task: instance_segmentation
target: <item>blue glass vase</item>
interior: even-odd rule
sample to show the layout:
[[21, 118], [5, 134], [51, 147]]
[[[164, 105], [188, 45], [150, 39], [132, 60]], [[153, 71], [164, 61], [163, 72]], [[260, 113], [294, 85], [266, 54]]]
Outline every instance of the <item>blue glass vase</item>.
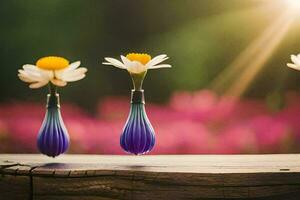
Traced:
[[47, 110], [45, 115], [44, 120], [38, 134], [37, 144], [38, 148], [41, 153], [51, 157], [55, 157], [63, 153], [68, 149], [69, 145], [69, 135], [62, 118], [60, 110], [59, 94], [55, 92], [51, 92], [51, 93], [47, 95]]
[[131, 97], [131, 103], [130, 112], [126, 123], [123, 129], [120, 139], [120, 144], [123, 149], [127, 152], [135, 155], [144, 154], [152, 150], [154, 146], [155, 142], [155, 133], [153, 128], [148, 118], [145, 110], [144, 91], [142, 90], [132, 90]]

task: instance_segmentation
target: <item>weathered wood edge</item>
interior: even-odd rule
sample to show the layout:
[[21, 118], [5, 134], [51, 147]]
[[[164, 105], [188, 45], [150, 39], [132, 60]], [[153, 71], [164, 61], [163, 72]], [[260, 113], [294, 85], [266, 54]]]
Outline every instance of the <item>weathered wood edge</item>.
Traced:
[[[45, 159], [45, 156], [37, 155], [30, 155], [0, 154], [0, 169], [8, 168], [16, 166], [28, 166], [34, 168], [33, 172], [41, 173], [54, 170], [58, 172], [69, 170], [73, 172], [74, 176], [78, 176], [84, 171], [89, 171], [88, 174], [98, 173], [99, 172], [104, 173], [108, 171], [112, 171], [163, 172], [190, 173], [199, 174], [203, 173], [207, 174], [242, 173], [264, 173], [268, 172], [275, 173], [281, 173], [300, 172], [300, 154], [293, 155], [292, 159], [281, 159], [287, 157], [291, 157], [291, 155], [263, 155], [263, 160], [261, 159], [262, 155], [252, 155], [249, 159], [249, 155], [223, 155], [217, 155], [193, 156], [189, 155], [185, 156], [180, 155], [162, 156], [147, 156], [139, 157], [141, 162], [136, 162], [137, 157], [123, 156], [112, 156], [69, 155], [66, 157], [60, 157], [60, 160], [53, 160]], [[218, 159], [221, 157], [226, 159], [226, 161]], [[106, 158], [106, 161], [102, 163], [102, 158]], [[193, 157], [198, 159], [184, 159]], [[166, 157], [170, 161], [164, 161]], [[79, 156], [79, 161], [74, 159], [78, 157]], [[255, 156], [255, 160], [253, 163], [253, 156]], [[126, 164], [124, 164], [124, 159], [125, 157]], [[185, 163], [178, 162], [178, 157], [180, 161]], [[171, 159], [173, 163], [169, 164]], [[86, 158], [94, 158], [92, 159], [84, 159]], [[107, 158], [111, 159], [107, 162]], [[228, 162], [226, 158], [230, 158]], [[280, 161], [276, 161], [279, 157]], [[151, 162], [154, 160], [156, 164]], [[262, 164], [256, 164], [262, 162]], [[199, 157], [201, 158], [199, 162]]]
[[[1, 172], [3, 180], [2, 184], [14, 184], [12, 177], [25, 177], [21, 179], [25, 187], [16, 186], [21, 191], [18, 193], [7, 193], [6, 195], [14, 197], [19, 196], [21, 200], [29, 190], [30, 196], [39, 199], [55, 199], [60, 196], [64, 196], [65, 199], [75, 199], [79, 196], [83, 195], [90, 199], [155, 199], [159, 198], [164, 199], [207, 199], [216, 198], [220, 199], [243, 198], [252, 199], [250, 198], [277, 199], [298, 199], [293, 197], [300, 195], [300, 174], [297, 163], [288, 169], [289, 165], [284, 165], [276, 166], [278, 171], [272, 169], [268, 172], [236, 173], [222, 173], [222, 170], [212, 170], [212, 173], [184, 172], [147, 171], [147, 169], [135, 168], [128, 170], [124, 170], [124, 167], [108, 170], [97, 169], [91, 170], [85, 170], [75, 165], [76, 170], [68, 169], [57, 169], [55, 165], [51, 165], [52, 169], [47, 165], [35, 163], [34, 164], [22, 163], [5, 162], [5, 165], [1, 165]], [[281, 172], [280, 169], [286, 169]], [[70, 168], [75, 167], [71, 165]]]
[[187, 184], [197, 186], [210, 186], [233, 187], [261, 186], [292, 185], [300, 185], [300, 172], [287, 171], [269, 172], [243, 173], [202, 173], [180, 172], [168, 172], [144, 171], [140, 169], [136, 171], [133, 169], [129, 170], [119, 169], [104, 170], [100, 169], [89, 170], [79, 169], [72, 170], [67, 168], [63, 169], [51, 168], [44, 165], [36, 164], [24, 164], [8, 162], [1, 166], [0, 171], [1, 175], [26, 176], [34, 177], [57, 178], [78, 178], [101, 177], [138, 177], [146, 180], [153, 177], [159, 178], [161, 181], [168, 180], [168, 182]]

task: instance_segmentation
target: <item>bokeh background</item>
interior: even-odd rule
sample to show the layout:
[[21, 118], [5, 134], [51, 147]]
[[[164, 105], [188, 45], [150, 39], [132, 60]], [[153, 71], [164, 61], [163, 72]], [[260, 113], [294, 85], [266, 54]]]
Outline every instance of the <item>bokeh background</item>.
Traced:
[[17, 78], [17, 70], [27, 63], [35, 63], [38, 58], [49, 55], [57, 55], [65, 57], [72, 61], [80, 60], [83, 66], [89, 70], [86, 78], [59, 90], [62, 102], [62, 113], [71, 137], [71, 153], [123, 154], [119, 144], [119, 136], [128, 114], [131, 84], [129, 76], [125, 71], [101, 64], [104, 56], [117, 57], [132, 52], [144, 52], [154, 56], [165, 52], [170, 58], [167, 63], [171, 64], [174, 68], [149, 71], [144, 84], [146, 95], [148, 115], [156, 131], [157, 142], [152, 154], [237, 153], [287, 153], [300, 152], [300, 72], [287, 68], [286, 63], [290, 62], [290, 55], [300, 53], [300, 17], [295, 10], [297, 5], [289, 0], [144, 0], [63, 0], [24, 0], [0, 1], [0, 67], [0, 153], [16, 152], [21, 153], [36, 152], [36, 136], [44, 116], [47, 88], [32, 90]]

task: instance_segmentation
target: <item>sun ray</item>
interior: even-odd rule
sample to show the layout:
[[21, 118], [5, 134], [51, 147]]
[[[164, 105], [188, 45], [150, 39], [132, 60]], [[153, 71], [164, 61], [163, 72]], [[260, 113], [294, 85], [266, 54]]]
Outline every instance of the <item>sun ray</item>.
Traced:
[[[227, 68], [216, 77], [212, 83], [212, 88], [218, 91], [222, 90], [227, 95], [239, 97], [245, 92], [248, 87], [253, 81], [255, 77], [263, 68], [266, 62], [270, 57], [276, 48], [280, 43], [288, 31], [294, 19], [294, 13], [287, 10], [277, 18], [270, 26], [266, 28], [264, 32], [249, 45]], [[229, 88], [223, 88], [229, 85]]]

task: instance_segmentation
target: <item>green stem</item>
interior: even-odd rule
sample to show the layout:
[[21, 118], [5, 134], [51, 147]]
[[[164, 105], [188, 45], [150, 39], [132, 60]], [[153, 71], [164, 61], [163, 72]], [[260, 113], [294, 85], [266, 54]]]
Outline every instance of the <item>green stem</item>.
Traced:
[[49, 84], [49, 91], [47, 103], [47, 108], [60, 108], [59, 96], [57, 92], [57, 88], [54, 84], [50, 83]]
[[144, 73], [136, 74], [130, 73], [132, 79], [134, 90], [139, 91], [143, 90], [142, 89], [142, 87], [143, 81], [145, 77], [147, 72], [142, 72]]
[[56, 93], [57, 95], [57, 88], [54, 84], [53, 85], [50, 81], [48, 85], [49, 85], [49, 93], [50, 95], [54, 95], [54, 97]]

